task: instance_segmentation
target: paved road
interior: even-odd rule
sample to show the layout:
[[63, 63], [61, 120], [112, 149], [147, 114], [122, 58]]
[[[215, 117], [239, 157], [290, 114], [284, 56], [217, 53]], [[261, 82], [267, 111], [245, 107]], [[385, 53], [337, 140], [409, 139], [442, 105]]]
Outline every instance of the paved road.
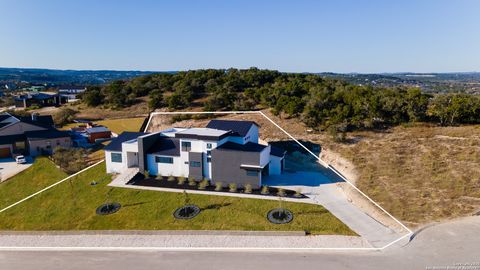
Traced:
[[407, 246], [396, 246], [380, 252], [311, 252], [201, 252], [171, 251], [167, 252], [151, 251], [7, 251], [0, 251], [0, 269], [11, 270], [58, 270], [113, 269], [117, 270], [178, 269], [210, 270], [215, 269], [260, 269], [264, 270], [273, 269], [333, 269], [337, 270], [348, 269], [392, 269], [426, 269], [434, 266], [441, 267], [450, 266], [456, 263], [471, 264], [478, 264], [478, 267], [462, 268], [458, 267], [448, 269], [480, 269], [480, 235], [480, 217], [470, 217], [468, 218], [443, 224], [428, 228], [421, 232]]

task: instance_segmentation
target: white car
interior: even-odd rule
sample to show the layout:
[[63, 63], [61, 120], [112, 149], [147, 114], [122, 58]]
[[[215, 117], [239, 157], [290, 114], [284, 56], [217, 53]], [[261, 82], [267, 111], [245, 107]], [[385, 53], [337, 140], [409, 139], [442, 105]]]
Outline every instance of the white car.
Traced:
[[17, 156], [15, 158], [17, 164], [23, 164], [27, 162], [25, 156], [21, 155]]

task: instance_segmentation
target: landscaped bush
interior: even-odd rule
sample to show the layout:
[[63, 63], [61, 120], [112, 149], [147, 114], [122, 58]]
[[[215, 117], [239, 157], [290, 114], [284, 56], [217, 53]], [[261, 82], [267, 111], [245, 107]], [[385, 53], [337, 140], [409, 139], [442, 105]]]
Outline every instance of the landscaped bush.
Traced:
[[171, 182], [175, 181], [175, 177], [173, 175], [169, 175], [169, 178], [168, 176], [167, 181]]
[[186, 179], [184, 176], [180, 176], [179, 178], [178, 176], [178, 185], [183, 185], [185, 183]]
[[208, 188], [209, 184], [209, 180], [207, 179], [202, 180], [199, 184], [198, 189], [203, 190], [205, 190], [207, 186]]
[[230, 183], [229, 186], [229, 192], [237, 192], [237, 184], [235, 183]]
[[191, 176], [188, 178], [188, 185], [191, 186], [196, 186], [197, 183], [196, 182], [195, 178]]
[[216, 182], [215, 185], [215, 191], [222, 191], [223, 187], [223, 183], [221, 182]]
[[286, 195], [286, 193], [284, 189], [280, 188], [278, 188], [277, 192], [277, 196], [281, 197], [285, 197]]
[[252, 187], [253, 186], [249, 183], [247, 183], [244, 188], [244, 192], [248, 194], [251, 194], [253, 190]]
[[294, 195], [293, 196], [297, 198], [303, 197], [302, 196], [301, 191], [297, 189], [296, 188]]
[[163, 176], [159, 173], [158, 175], [157, 173], [156, 179], [161, 181], [162, 179], [163, 181]]
[[267, 186], [262, 186], [261, 193], [263, 195], [268, 195], [269, 193], [269, 187]]

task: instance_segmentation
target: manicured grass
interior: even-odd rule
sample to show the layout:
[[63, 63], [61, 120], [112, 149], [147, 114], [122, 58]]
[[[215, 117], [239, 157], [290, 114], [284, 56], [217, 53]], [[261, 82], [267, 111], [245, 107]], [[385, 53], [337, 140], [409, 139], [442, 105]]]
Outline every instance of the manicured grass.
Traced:
[[[175, 193], [139, 190], [123, 188], [112, 188], [107, 186], [111, 179], [110, 175], [105, 174], [105, 164], [103, 163], [71, 179], [53, 188], [11, 209], [0, 214], [0, 229], [5, 230], [105, 230], [109, 229], [182, 230], [264, 230], [289, 231], [306, 230], [316, 234], [329, 234], [356, 235], [350, 229], [321, 206], [300, 203], [282, 202], [283, 207], [290, 209], [296, 217], [290, 224], [276, 225], [269, 223], [266, 219], [266, 215], [269, 210], [279, 206], [279, 202], [275, 201], [204, 195], [189, 194], [191, 202], [203, 209], [200, 215], [191, 220], [177, 220], [173, 218], [172, 214], [175, 209], [183, 205], [184, 195], [180, 193]], [[95, 214], [95, 209], [107, 201], [121, 202], [122, 207], [117, 213], [106, 216], [99, 216]], [[89, 184], [94, 180], [100, 183], [96, 187]]]
[[138, 132], [145, 118], [125, 118], [123, 119], [110, 119], [98, 121], [95, 123], [108, 127], [111, 131], [116, 133], [119, 134], [123, 132], [123, 131], [127, 131]]
[[[101, 125], [103, 125], [110, 129], [113, 132], [119, 134], [125, 131], [138, 132], [145, 118], [139, 117], [137, 118], [133, 118], [111, 119], [102, 120], [98, 121], [94, 121], [94, 123]], [[80, 125], [79, 123], [71, 123], [66, 125], [61, 128], [63, 130], [67, 130], [73, 127]]]
[[0, 184], [0, 209], [1, 209], [37, 191], [66, 177], [68, 175], [56, 167], [55, 164], [48, 159], [43, 157], [39, 157], [35, 161], [33, 165], [6, 181]]

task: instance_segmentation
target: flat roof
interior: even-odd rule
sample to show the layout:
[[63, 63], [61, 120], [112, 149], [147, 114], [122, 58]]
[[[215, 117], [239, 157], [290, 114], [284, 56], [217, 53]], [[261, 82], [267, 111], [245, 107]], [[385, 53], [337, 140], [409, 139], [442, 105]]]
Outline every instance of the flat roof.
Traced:
[[229, 135], [230, 131], [221, 130], [209, 128], [191, 128], [183, 130], [182, 130], [175, 133], [175, 137], [178, 138], [203, 139], [204, 140], [219, 140]]

